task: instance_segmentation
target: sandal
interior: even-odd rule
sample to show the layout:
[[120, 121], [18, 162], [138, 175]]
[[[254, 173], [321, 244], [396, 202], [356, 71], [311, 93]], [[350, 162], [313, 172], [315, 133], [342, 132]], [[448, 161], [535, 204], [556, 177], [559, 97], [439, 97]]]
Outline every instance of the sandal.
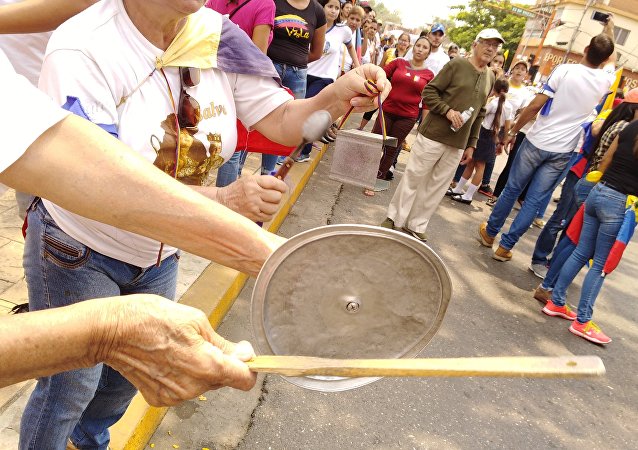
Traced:
[[451, 199], [451, 200], [465, 204], [471, 204], [472, 202], [472, 200], [465, 199], [462, 194], [455, 194], [450, 197]]

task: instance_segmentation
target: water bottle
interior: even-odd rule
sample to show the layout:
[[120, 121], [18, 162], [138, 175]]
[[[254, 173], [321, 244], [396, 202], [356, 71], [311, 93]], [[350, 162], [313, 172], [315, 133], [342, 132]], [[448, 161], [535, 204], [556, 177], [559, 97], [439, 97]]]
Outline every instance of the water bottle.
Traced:
[[[469, 108], [461, 113], [462, 124], [465, 124], [467, 121], [472, 115], [474, 111], [474, 107], [469, 107]], [[454, 128], [453, 124], [450, 127], [452, 131], [457, 132], [459, 128]]]

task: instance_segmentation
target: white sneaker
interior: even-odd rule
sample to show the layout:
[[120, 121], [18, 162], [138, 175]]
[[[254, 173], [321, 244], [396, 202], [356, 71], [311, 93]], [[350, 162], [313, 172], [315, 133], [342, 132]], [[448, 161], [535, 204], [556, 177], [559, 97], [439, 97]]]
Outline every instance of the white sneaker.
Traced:
[[546, 276], [548, 271], [548, 267], [546, 265], [540, 264], [530, 264], [529, 269], [531, 271], [538, 277], [543, 280]]

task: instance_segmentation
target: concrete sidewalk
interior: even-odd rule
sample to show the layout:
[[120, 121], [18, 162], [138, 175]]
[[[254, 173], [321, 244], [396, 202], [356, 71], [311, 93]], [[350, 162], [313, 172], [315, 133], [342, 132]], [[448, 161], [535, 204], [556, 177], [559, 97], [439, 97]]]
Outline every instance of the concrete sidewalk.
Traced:
[[[247, 279], [246, 275], [184, 252], [180, 260], [176, 298], [181, 303], [200, 308], [208, 315], [214, 328], [220, 323]], [[27, 289], [22, 266], [22, 257], [24, 242], [21, 231], [22, 223], [17, 214], [14, 192], [10, 190], [0, 197], [0, 316], [7, 315], [14, 305], [27, 302]], [[133, 401], [126, 414], [111, 430], [112, 437], [111, 446], [112, 450], [143, 448], [168, 409], [149, 407], [139, 394]], [[35, 379], [0, 389], [0, 449], [12, 449], [18, 447], [20, 417], [35, 383]], [[321, 150], [308, 164], [300, 164], [293, 166], [286, 179], [290, 189], [279, 212], [271, 222], [263, 225], [271, 231], [277, 231], [311, 175], [325, 150]], [[260, 165], [260, 155], [249, 154], [243, 173], [258, 173]]]

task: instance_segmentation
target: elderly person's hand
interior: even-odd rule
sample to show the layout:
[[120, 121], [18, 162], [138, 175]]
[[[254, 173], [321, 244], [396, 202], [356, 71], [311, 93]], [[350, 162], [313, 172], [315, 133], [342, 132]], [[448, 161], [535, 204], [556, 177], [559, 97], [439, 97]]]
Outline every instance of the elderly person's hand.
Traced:
[[252, 175], [239, 178], [229, 185], [221, 188], [213, 187], [198, 187], [196, 190], [230, 209], [254, 221], [265, 222], [270, 221], [278, 209], [284, 195], [287, 191], [288, 187], [285, 182], [269, 175]]
[[251, 372], [245, 362], [255, 357], [252, 346], [246, 341], [235, 344], [224, 339], [215, 333], [204, 314], [198, 310], [151, 294], [140, 294], [96, 300], [100, 307], [96, 308], [91, 362], [103, 361], [117, 370], [139, 389], [148, 403], [155, 406], [168, 406], [193, 398], [206, 391], [227, 386], [243, 390], [250, 390], [256, 382], [256, 374]]
[[334, 93], [337, 99], [342, 103], [342, 107], [346, 110], [353, 106], [355, 112], [365, 112], [379, 107], [377, 91], [371, 92], [366, 86], [366, 81], [371, 80], [381, 94], [381, 99], [384, 100], [388, 95], [391, 89], [391, 84], [387, 79], [384, 70], [378, 66], [371, 64], [366, 64], [349, 71], [343, 76], [338, 78], [334, 84]]
[[379, 92], [382, 100], [386, 98], [392, 88], [383, 69], [375, 65], [367, 64], [351, 70], [321, 91], [314, 97], [307, 99], [292, 100], [280, 106], [254, 125], [252, 127], [273, 141], [287, 145], [298, 145], [302, 139], [302, 132], [305, 121], [317, 110], [325, 110], [329, 112], [334, 120], [343, 115], [353, 107], [356, 112], [370, 111], [379, 106]]
[[450, 108], [447, 112], [445, 116], [451, 123], [451, 124], [454, 128], [458, 130], [459, 129], [463, 126], [464, 122], [460, 112]]

